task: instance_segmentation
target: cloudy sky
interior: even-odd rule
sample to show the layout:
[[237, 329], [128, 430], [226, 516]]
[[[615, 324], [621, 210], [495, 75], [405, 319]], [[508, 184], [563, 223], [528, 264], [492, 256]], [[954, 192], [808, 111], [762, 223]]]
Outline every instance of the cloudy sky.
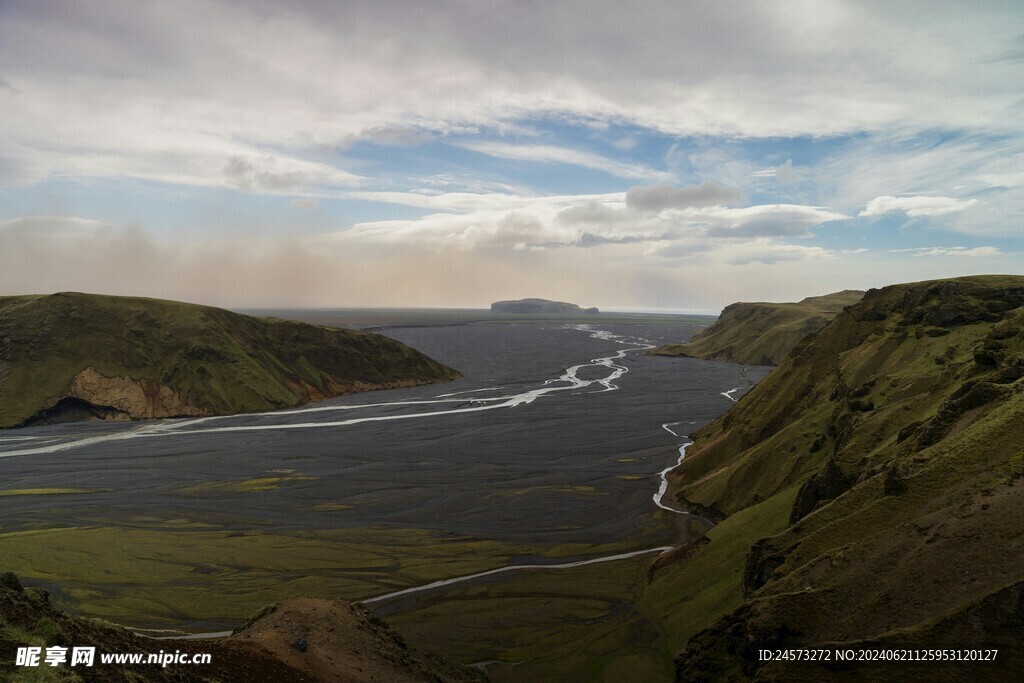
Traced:
[[1024, 4], [1008, 2], [681, 2], [442, 0], [434, 2], [153, 2], [0, 1], [0, 295], [71, 290], [155, 296], [231, 306], [486, 306], [495, 299], [541, 296], [608, 308], [715, 312], [734, 300], [788, 300], [835, 290], [973, 273], [1024, 272]]

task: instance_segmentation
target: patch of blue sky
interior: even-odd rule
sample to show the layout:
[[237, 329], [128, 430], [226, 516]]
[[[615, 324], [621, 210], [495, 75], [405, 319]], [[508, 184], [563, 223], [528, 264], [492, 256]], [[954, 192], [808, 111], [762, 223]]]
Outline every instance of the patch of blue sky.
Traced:
[[[743, 189], [751, 203], [801, 203], [819, 205], [826, 191], [814, 172], [815, 167], [865, 147], [891, 153], [918, 152], [957, 141], [963, 136], [955, 131], [929, 131], [905, 138], [887, 136], [884, 140], [865, 132], [823, 137], [749, 138], [671, 135], [654, 129], [613, 121], [602, 124], [552, 115], [517, 120], [513, 126], [436, 137], [416, 146], [385, 145], [369, 140], [356, 143], [342, 152], [339, 165], [367, 177], [372, 189], [458, 191], [524, 191], [534, 194], [585, 194], [623, 191], [632, 186], [659, 182], [658, 172], [680, 185], [695, 184], [708, 180]], [[489, 143], [503, 146], [554, 147], [601, 157], [609, 161], [608, 168], [551, 159], [511, 158], [485, 152]], [[774, 171], [788, 162], [796, 169], [792, 178], [775, 178]], [[629, 169], [651, 171], [651, 177], [638, 176]]]
[[[1021, 249], [1020, 241], [997, 238], [990, 235], [972, 235], [954, 231], [947, 227], [948, 221], [952, 220], [952, 216], [920, 217], [908, 217], [900, 211], [878, 216], [864, 217], [853, 216], [849, 220], [824, 223], [811, 229], [813, 237], [807, 239], [806, 243], [835, 250], [850, 250], [865, 249], [878, 253], [894, 252], [905, 253], [932, 248], [949, 249], [958, 248], [995, 247], [1007, 252]], [[793, 240], [794, 244], [803, 240]]]
[[[439, 213], [435, 210], [392, 203], [386, 203], [360, 199], [322, 199], [319, 203], [319, 210], [331, 217], [328, 228], [335, 230], [342, 230], [358, 223], [386, 220], [412, 220], [433, 213]], [[309, 210], [288, 206], [292, 213], [305, 211]]]
[[260, 193], [225, 187], [187, 187], [142, 181], [82, 180], [51, 179], [26, 188], [0, 190], [0, 221], [39, 215], [86, 217], [106, 223], [127, 226], [138, 225], [158, 236], [183, 238], [225, 235], [304, 235], [343, 230], [363, 221], [413, 219], [431, 212], [420, 208], [355, 199]]
[[351, 171], [366, 176], [367, 180], [359, 190], [374, 191], [401, 191], [428, 190], [434, 192], [472, 192], [491, 187], [495, 192], [502, 185], [507, 184], [506, 169], [499, 159], [488, 158], [480, 159], [481, 155], [451, 144], [451, 139], [443, 138], [416, 145], [390, 145], [367, 141], [361, 141], [340, 152], [339, 164]]
[[583, 122], [556, 116], [525, 119], [520, 121], [523, 128], [534, 134], [526, 136], [506, 136], [503, 141], [530, 144], [548, 144], [598, 153], [617, 160], [647, 165], [657, 169], [665, 169], [664, 159], [666, 151], [681, 138], [657, 130], [621, 121], [609, 120], [598, 126], [591, 121]]
[[146, 217], [148, 227], [158, 228], [174, 225], [178, 217], [195, 211], [191, 202], [195, 194], [193, 189], [134, 180], [68, 179], [56, 177], [25, 187], [0, 189], [0, 221], [27, 216], [51, 215], [58, 216], [77, 216], [110, 223], [122, 223], [136, 221], [142, 216]]
[[[532, 194], [570, 194], [614, 192], [624, 191], [638, 180], [626, 180], [608, 172], [573, 164], [523, 159], [511, 159], [472, 150], [461, 145], [485, 142], [511, 143], [508, 138], [487, 136], [455, 136], [435, 140], [416, 146], [401, 146], [383, 145], [368, 141], [358, 143], [342, 152], [343, 157], [353, 163], [346, 163], [346, 168], [371, 177], [364, 190], [405, 190], [422, 189], [438, 191], [496, 192], [520, 190]], [[541, 142], [532, 139], [521, 144], [556, 144], [552, 141]]]
[[550, 195], [598, 194], [624, 192], [631, 186], [643, 183], [639, 180], [623, 178], [611, 172], [568, 163], [496, 158], [481, 154], [480, 163], [500, 173], [505, 182], [529, 188], [536, 194]]

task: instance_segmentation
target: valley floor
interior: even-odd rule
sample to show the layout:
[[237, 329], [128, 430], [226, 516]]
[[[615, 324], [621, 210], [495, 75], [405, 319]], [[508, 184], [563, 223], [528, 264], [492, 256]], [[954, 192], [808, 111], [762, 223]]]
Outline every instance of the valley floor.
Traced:
[[[671, 545], [686, 536], [687, 520], [654, 504], [662, 470], [676, 461], [683, 434], [722, 413], [740, 395], [765, 373], [764, 369], [642, 355], [644, 347], [691, 335], [696, 328], [660, 325], [598, 326], [531, 324], [412, 327], [389, 330], [389, 334], [460, 370], [465, 378], [453, 384], [355, 395], [288, 411], [197, 420], [56, 425], [0, 434], [0, 463], [6, 484], [0, 494], [0, 556], [26, 583], [47, 587], [60, 607], [138, 628], [195, 631], [225, 631], [265, 604], [299, 594], [357, 600], [511, 565], [565, 563]], [[654, 681], [670, 676], [674, 642], [646, 602], [648, 554], [564, 569], [499, 574], [371, 604], [413, 642], [462, 662], [482, 662], [495, 680], [577, 675], [614, 677], [623, 670], [643, 671]]]

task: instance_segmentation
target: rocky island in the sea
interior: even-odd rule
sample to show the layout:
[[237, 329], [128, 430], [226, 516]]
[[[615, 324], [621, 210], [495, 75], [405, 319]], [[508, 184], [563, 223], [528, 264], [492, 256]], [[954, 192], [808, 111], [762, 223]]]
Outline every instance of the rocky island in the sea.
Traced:
[[501, 301], [492, 303], [490, 311], [498, 313], [525, 314], [599, 314], [598, 307], [582, 308], [575, 304], [536, 298], [527, 298], [525, 299]]

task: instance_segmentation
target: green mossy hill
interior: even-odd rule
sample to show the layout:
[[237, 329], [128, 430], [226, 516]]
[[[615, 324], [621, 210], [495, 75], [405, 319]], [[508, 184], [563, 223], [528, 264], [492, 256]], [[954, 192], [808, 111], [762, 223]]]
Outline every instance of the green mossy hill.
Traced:
[[[258, 683], [308, 683], [312, 681], [393, 681], [400, 683], [419, 681], [484, 681], [481, 673], [409, 647], [403, 638], [365, 608], [344, 602], [298, 598], [263, 609], [243, 624], [231, 637], [217, 640], [155, 640], [103, 622], [69, 616], [51, 605], [45, 589], [23, 587], [14, 573], [0, 574], [0, 681], [127, 683], [140, 681], [213, 683], [243, 681]], [[132, 653], [160, 653], [209, 654], [209, 664], [103, 664], [101, 654]], [[40, 666], [16, 666], [17, 650], [23, 647], [40, 648]], [[74, 647], [95, 647], [93, 666], [70, 665]], [[66, 648], [66, 662], [57, 666], [46, 665], [44, 658], [48, 648]]]
[[824, 296], [808, 297], [797, 303], [735, 303], [727, 306], [714, 324], [685, 343], [666, 345], [652, 351], [652, 355], [680, 356], [758, 365], [780, 365], [793, 348], [809, 335], [819, 330], [846, 307], [859, 302], [865, 293], [854, 290], [845, 290]]
[[[662, 570], [664, 586], [677, 586], [665, 600], [702, 600], [672, 578], [709, 554], [707, 550], [742, 537], [746, 524], [729, 535], [730, 521], [757, 509], [762, 527], [777, 530], [746, 544], [726, 573], [736, 577], [736, 586], [718, 591], [718, 619], [690, 638], [677, 663], [680, 680], [739, 680], [826, 680], [855, 673], [858, 680], [891, 680], [896, 671], [909, 680], [995, 680], [1024, 665], [1024, 398], [1024, 276], [979, 276], [892, 286], [872, 291], [795, 348], [785, 363], [741, 399], [730, 412], [697, 432], [684, 464], [670, 475], [680, 504], [715, 511], [725, 518], [712, 542], [681, 565]], [[1000, 648], [996, 664], [948, 663], [842, 667], [835, 663], [758, 663], [756, 650], [821, 645], [836, 647]]]
[[273, 409], [360, 390], [404, 386], [454, 379], [457, 372], [394, 340], [375, 334], [333, 329], [278, 319], [256, 318], [210, 307], [163, 300], [67, 293], [42, 296], [0, 297], [0, 427], [79, 419], [125, 419], [224, 414]]

